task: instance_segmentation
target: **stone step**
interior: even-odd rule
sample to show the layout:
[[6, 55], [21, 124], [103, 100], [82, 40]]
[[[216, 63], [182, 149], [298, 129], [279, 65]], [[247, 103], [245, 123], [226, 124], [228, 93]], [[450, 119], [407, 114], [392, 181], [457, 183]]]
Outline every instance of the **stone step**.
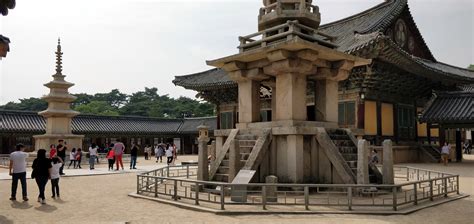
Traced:
[[254, 148], [248, 147], [240, 147], [240, 149], [239, 149], [241, 154], [244, 153], [251, 153], [253, 149]]
[[353, 161], [346, 161], [349, 166], [349, 167], [354, 168], [358, 169], [357, 168], [357, 160]]
[[335, 145], [339, 147], [344, 146], [355, 146], [351, 140], [332, 140], [332, 141]]
[[244, 161], [248, 160], [248, 159], [250, 155], [250, 153], [240, 153], [241, 155], [241, 160], [246, 160]]
[[217, 173], [222, 174], [228, 174], [229, 170], [229, 167], [227, 166], [219, 166], [218, 171], [217, 170], [216, 175]]
[[331, 134], [330, 137], [332, 140], [351, 140], [349, 136], [347, 135], [343, 135]]
[[338, 147], [339, 152], [342, 154], [357, 154], [358, 151], [356, 147]]
[[358, 154], [354, 153], [341, 153], [345, 160], [348, 161], [357, 160], [358, 158]]
[[229, 164], [229, 160], [228, 159], [224, 159], [221, 163], [220, 167], [221, 166], [227, 166], [228, 168]]
[[331, 129], [327, 130], [328, 134], [331, 135], [347, 135], [347, 132], [345, 130], [341, 129]]
[[226, 174], [216, 173], [214, 176], [214, 180], [220, 182], [228, 182], [228, 174]]
[[243, 135], [237, 135], [235, 138], [239, 140], [254, 140], [258, 139], [258, 137], [254, 135], [249, 134], [245, 134]]
[[239, 146], [241, 147], [252, 146], [252, 147], [256, 144], [257, 140], [239, 140]]

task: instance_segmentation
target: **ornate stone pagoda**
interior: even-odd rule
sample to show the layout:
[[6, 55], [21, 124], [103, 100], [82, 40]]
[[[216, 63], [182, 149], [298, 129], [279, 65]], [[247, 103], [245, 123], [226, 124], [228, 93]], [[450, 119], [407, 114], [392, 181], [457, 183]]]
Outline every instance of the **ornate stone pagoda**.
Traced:
[[72, 118], [80, 114], [78, 112], [71, 109], [71, 103], [77, 98], [68, 92], [68, 89], [75, 84], [68, 82], [64, 79], [66, 76], [62, 74], [62, 56], [63, 54], [61, 50], [60, 40], [58, 38], [58, 44], [56, 54], [56, 73], [52, 76], [54, 80], [44, 85], [50, 89], [50, 93], [42, 98], [44, 100], [48, 102], [48, 108], [44, 111], [39, 112], [39, 115], [43, 116], [46, 120], [46, 133], [43, 135], [34, 136], [35, 140], [35, 150], [42, 149], [49, 149], [50, 144], [57, 144], [60, 139], [64, 140], [70, 148], [82, 148], [82, 141], [84, 136], [72, 134]]

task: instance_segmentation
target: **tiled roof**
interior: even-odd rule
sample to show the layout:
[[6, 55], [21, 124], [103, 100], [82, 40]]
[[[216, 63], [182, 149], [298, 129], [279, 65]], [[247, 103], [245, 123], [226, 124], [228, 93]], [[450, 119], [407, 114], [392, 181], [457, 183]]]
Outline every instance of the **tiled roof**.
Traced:
[[203, 124], [209, 127], [209, 130], [216, 130], [217, 128], [217, 117], [208, 117], [206, 118], [188, 118], [184, 119], [183, 123], [180, 128], [179, 132], [182, 133], [190, 133], [195, 132], [197, 131], [197, 127]]
[[444, 124], [474, 124], [474, 92], [468, 92], [460, 91], [458, 92], [448, 92], [436, 93], [426, 107], [420, 119], [421, 122], [437, 123]]
[[[198, 73], [182, 76], [175, 76], [175, 79], [173, 81], [174, 84], [182, 87], [200, 91], [204, 89], [208, 90], [213, 88], [212, 87], [226, 88], [230, 88], [237, 87], [237, 84], [231, 80], [225, 71], [221, 69], [217, 68]], [[212, 83], [212, 86], [209, 86], [209, 83]]]
[[[460, 68], [435, 61], [418, 30], [415, 30], [421, 38], [424, 49], [429, 52], [429, 56], [432, 60], [422, 59], [411, 55], [400, 48], [389, 38], [381, 32], [388, 28], [398, 18], [404, 10], [408, 10], [407, 0], [386, 0], [383, 3], [355, 15], [333, 22], [320, 26], [320, 30], [324, 33], [336, 37], [335, 42], [339, 51], [355, 54], [380, 43], [384, 52], [390, 52], [392, 59], [388, 62], [398, 64], [401, 68], [410, 69], [409, 72], [413, 72], [439, 80], [447, 79], [454, 81], [458, 80], [464, 83], [474, 81], [474, 71]], [[218, 69], [211, 69], [211, 70], [189, 75], [175, 77], [173, 84], [198, 91], [217, 89], [232, 88], [236, 87], [236, 83], [230, 80], [225, 71]], [[400, 64], [400, 57], [404, 57], [404, 64]], [[409, 68], [414, 65], [416, 69]], [[363, 53], [358, 55], [364, 57]], [[388, 43], [384, 47], [383, 43]]]
[[[176, 119], [151, 118], [143, 117], [117, 116], [106, 116], [80, 115], [72, 119], [72, 129], [74, 134], [107, 135], [115, 134], [118, 135], [135, 135], [172, 134], [197, 132], [197, 127], [204, 122], [210, 127], [210, 130], [215, 130], [217, 125], [215, 117], [198, 118]], [[17, 133], [32, 133], [39, 134], [45, 132], [45, 119], [35, 112], [13, 111], [0, 110], [0, 132]]]

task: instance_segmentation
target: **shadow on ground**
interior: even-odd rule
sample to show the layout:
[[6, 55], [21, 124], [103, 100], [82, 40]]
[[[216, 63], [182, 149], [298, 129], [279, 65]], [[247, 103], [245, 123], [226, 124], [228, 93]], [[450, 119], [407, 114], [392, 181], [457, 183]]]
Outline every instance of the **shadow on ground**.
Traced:
[[35, 207], [36, 210], [43, 212], [50, 213], [55, 211], [56, 209], [57, 211], [57, 207], [55, 206], [50, 205], [46, 204], [43, 205], [39, 206], [41, 207]]
[[[11, 203], [11, 207], [15, 209], [28, 209], [34, 206], [31, 205], [27, 202], [22, 202], [14, 201]], [[1, 221], [0, 223], [2, 223]]]
[[10, 220], [4, 216], [0, 215], [0, 223], [5, 224], [12, 224], [15, 223], [11, 220]]

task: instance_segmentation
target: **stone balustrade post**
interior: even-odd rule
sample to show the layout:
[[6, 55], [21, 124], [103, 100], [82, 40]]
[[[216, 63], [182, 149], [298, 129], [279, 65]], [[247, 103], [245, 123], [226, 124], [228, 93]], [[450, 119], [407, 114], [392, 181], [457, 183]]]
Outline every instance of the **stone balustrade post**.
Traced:
[[239, 141], [237, 140], [233, 140], [230, 142], [229, 157], [229, 166], [228, 181], [230, 184], [239, 171], [241, 167], [241, 159]]
[[358, 153], [357, 174], [357, 184], [369, 184], [369, 172], [368, 165], [369, 160], [368, 156], [368, 142], [363, 139], [358, 141]]
[[392, 141], [390, 140], [385, 140], [383, 143], [383, 184], [394, 184], [394, 173], [393, 164], [394, 166], [393, 157], [393, 152]]

